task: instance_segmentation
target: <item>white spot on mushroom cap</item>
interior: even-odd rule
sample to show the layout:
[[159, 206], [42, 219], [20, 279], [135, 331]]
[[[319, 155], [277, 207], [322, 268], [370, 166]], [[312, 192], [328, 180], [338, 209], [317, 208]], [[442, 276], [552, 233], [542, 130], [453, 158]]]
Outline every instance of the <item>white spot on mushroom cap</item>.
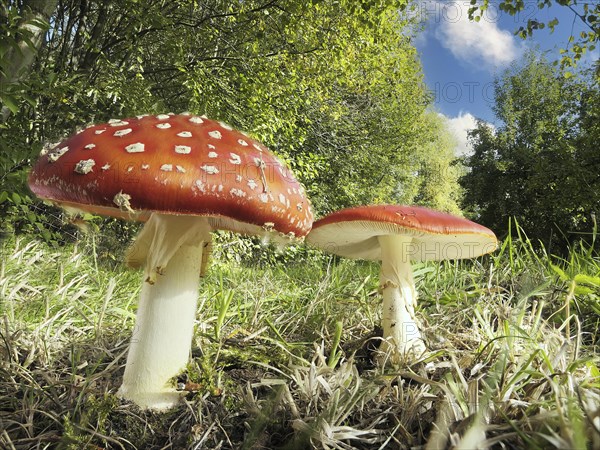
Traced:
[[128, 129], [123, 129], [115, 131], [113, 134], [113, 136], [117, 137], [121, 137], [126, 135], [132, 132], [133, 130], [130, 128], [126, 128]]
[[222, 135], [220, 131], [216, 130], [212, 131], [211, 131], [207, 134], [211, 137], [215, 139], [221, 139], [222, 137]]
[[254, 179], [249, 179], [247, 183], [250, 188], [250, 189], [254, 190], [258, 185]]
[[226, 130], [230, 131], [234, 129], [233, 128], [227, 124], [223, 122], [219, 122], [220, 126]]
[[107, 170], [111, 167], [110, 164], [106, 163], [105, 165], [100, 168], [105, 171], [106, 170]]
[[176, 168], [177, 172], [181, 173], [185, 173], [186, 172], [185, 168], [179, 165], [176, 165]]
[[236, 180], [237, 182], [241, 182], [243, 179], [244, 178], [240, 175], [236, 175]]
[[202, 180], [198, 179], [195, 182], [195, 186], [202, 192], [204, 193], [206, 189], [206, 185]]
[[166, 120], [170, 118], [170, 115], [166, 114], [160, 114], [155, 117], [159, 120]]
[[118, 119], [110, 119], [108, 123], [110, 126], [115, 127], [120, 126], [124, 126], [129, 124], [129, 122]]
[[189, 122], [196, 124], [200, 124], [204, 123], [204, 120], [200, 117], [196, 116], [194, 116], [189, 118]]
[[69, 146], [64, 146], [66, 147], [58, 148], [56, 149], [47, 155], [48, 161], [51, 162], [55, 162], [69, 150]]
[[100, 130], [95, 130], [95, 134], [98, 135], [99, 135], [105, 132], [107, 130], [105, 129], [98, 129]]
[[160, 170], [165, 171], [172, 171], [173, 169], [173, 165], [171, 164], [163, 164], [162, 166], [161, 164]]
[[241, 164], [241, 160], [240, 156], [234, 153], [230, 153], [230, 160], [229, 160], [232, 164], [237, 165]]
[[256, 166], [263, 169], [266, 168], [266, 164], [265, 163], [261, 158], [255, 157], [254, 159]]
[[87, 144], [87, 145], [83, 147], [86, 149], [92, 149], [96, 147], [96, 145], [92, 143], [89, 143], [91, 144]]
[[253, 143], [253, 147], [259, 151], [262, 152], [263, 150], [263, 148], [259, 145], [257, 143]]
[[149, 169], [150, 165], [148, 164], [142, 164], [141, 167], [142, 170], [146, 170]]
[[180, 145], [176, 145], [175, 148], [175, 152], [179, 154], [188, 154], [191, 152], [191, 148], [190, 146]]
[[217, 167], [212, 165], [205, 165], [200, 168], [209, 174], [215, 174], [219, 173], [219, 171]]
[[218, 156], [219, 155], [215, 152], [212, 152], [212, 151], [208, 153], [208, 157], [211, 158], [217, 158]]
[[138, 142], [138, 143], [131, 144], [125, 147], [125, 150], [129, 153], [137, 153], [144, 152], [145, 150], [145, 145], [142, 143]]
[[267, 203], [269, 199], [267, 193], [261, 193], [259, 196], [260, 201], [264, 203]]
[[44, 156], [48, 154], [52, 148], [53, 149], [56, 145], [57, 144], [45, 144], [41, 150], [39, 154], [40, 156]]
[[157, 125], [156, 123], [156, 128], [163, 129], [167, 129], [171, 128], [171, 124], [169, 123], [158, 123]]
[[238, 141], [237, 141], [240, 145], [244, 146], [248, 146], [249, 145], [248, 142], [242, 139], [238, 139]]
[[113, 199], [113, 203], [119, 207], [120, 209], [125, 210], [132, 212], [134, 212], [133, 211], [130, 204], [131, 196], [128, 194], [124, 193], [121, 191], [115, 195]]
[[93, 171], [93, 168], [96, 163], [93, 159], [90, 159], [86, 160], [82, 160], [77, 163], [74, 169], [75, 172], [78, 173], [82, 174], [86, 174]]
[[230, 191], [230, 195], [231, 194], [238, 197], [246, 197], [246, 192], [240, 189], [236, 188], [232, 188]]
[[192, 137], [192, 133], [189, 131], [183, 131], [179, 133], [177, 133], [177, 136], [181, 137], [188, 138]]

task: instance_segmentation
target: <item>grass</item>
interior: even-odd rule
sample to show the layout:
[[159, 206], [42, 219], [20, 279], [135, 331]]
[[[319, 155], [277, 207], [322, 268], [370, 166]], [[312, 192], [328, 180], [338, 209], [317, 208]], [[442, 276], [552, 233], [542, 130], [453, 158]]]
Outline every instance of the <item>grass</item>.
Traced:
[[494, 255], [473, 261], [415, 264], [420, 316], [430, 352], [420, 361], [407, 367], [376, 367], [371, 359], [377, 340], [381, 298], [377, 292], [378, 267], [374, 264], [337, 259], [310, 253], [306, 260], [264, 265], [223, 260], [232, 247], [216, 246], [214, 263], [202, 282], [192, 360], [177, 385], [187, 392], [186, 403], [164, 415], [142, 411], [114, 396], [121, 380], [128, 342], [132, 331], [141, 275], [114, 264], [90, 237], [58, 250], [27, 236], [12, 237], [1, 243], [3, 252], [0, 274], [0, 448], [15, 449], [249, 449], [270, 448], [293, 449], [405, 449], [546, 448], [575, 449], [600, 448], [600, 373], [597, 348], [600, 311], [600, 258], [582, 245], [562, 260], [534, 250], [520, 229]]

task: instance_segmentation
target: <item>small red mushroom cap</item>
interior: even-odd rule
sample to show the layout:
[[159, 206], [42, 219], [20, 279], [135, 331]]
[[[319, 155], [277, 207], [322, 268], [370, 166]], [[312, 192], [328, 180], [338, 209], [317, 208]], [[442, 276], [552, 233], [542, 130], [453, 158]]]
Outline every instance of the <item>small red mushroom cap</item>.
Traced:
[[258, 141], [220, 122], [197, 116], [165, 114], [154, 116], [140, 116], [92, 126], [43, 152], [30, 173], [29, 184], [32, 191], [38, 196], [64, 206], [93, 213], [140, 220], [146, 220], [152, 212], [181, 215], [209, 216], [213, 227], [251, 234], [262, 234], [262, 230], [273, 231], [292, 237], [304, 237], [311, 228], [313, 217], [310, 205], [304, 189], [289, 169]]
[[373, 260], [381, 260], [381, 250], [378, 236], [403, 235], [412, 238], [405, 249], [411, 260], [415, 261], [472, 258], [494, 251], [498, 246], [495, 234], [487, 228], [464, 218], [418, 206], [386, 205], [372, 205], [344, 209], [333, 213], [315, 222], [311, 231], [307, 237], [307, 242], [332, 253], [349, 258]]

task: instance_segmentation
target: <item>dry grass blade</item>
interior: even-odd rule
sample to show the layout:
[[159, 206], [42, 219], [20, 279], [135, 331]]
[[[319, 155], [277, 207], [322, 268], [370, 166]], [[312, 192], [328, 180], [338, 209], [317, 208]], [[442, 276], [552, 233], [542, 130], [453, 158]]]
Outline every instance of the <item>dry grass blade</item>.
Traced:
[[[202, 282], [193, 357], [181, 382], [187, 395], [185, 404], [163, 415], [141, 411], [115, 397], [134, 321], [139, 274], [103, 262], [92, 241], [57, 250], [25, 237], [4, 242], [0, 274], [0, 442], [2, 448], [20, 450], [56, 448], [176, 449], [205, 449], [312, 448], [333, 449], [486, 448], [495, 449], [600, 448], [600, 360], [596, 352], [600, 291], [594, 284], [600, 264], [597, 255], [583, 250], [558, 263], [518, 242], [506, 242], [498, 255], [479, 261], [418, 265], [421, 312], [430, 352], [409, 368], [376, 367], [372, 362], [380, 311], [376, 266], [311, 254], [303, 263], [274, 263], [265, 266], [215, 261]], [[215, 256], [224, 256], [231, 248], [215, 243]], [[578, 315], [565, 316], [566, 296]], [[569, 322], [572, 336], [566, 335]]]

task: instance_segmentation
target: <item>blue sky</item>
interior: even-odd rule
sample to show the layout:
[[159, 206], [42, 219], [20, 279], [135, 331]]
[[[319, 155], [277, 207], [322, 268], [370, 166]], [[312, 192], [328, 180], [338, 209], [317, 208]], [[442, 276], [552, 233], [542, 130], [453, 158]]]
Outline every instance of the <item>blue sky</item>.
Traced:
[[[469, 22], [468, 17], [469, 0], [420, 0], [414, 13], [426, 23], [425, 30], [419, 34], [416, 44], [420, 54], [427, 85], [435, 94], [435, 108], [446, 117], [459, 142], [457, 153], [467, 152], [466, 130], [473, 127], [476, 117], [496, 125], [496, 120], [491, 109], [493, 101], [493, 81], [495, 76], [520, 59], [528, 47], [550, 52], [548, 56], [551, 60], [559, 58], [559, 49], [568, 47], [568, 38], [571, 33], [577, 35], [585, 28], [568, 8], [559, 6], [541, 10], [537, 9], [537, 0], [525, 0], [525, 9], [516, 18], [500, 11], [493, 0], [489, 9], [479, 23]], [[546, 30], [538, 30], [531, 39], [523, 40], [512, 33], [531, 18], [545, 23], [556, 17], [560, 21], [553, 34]], [[587, 57], [588, 62], [599, 57], [597, 50]]]

